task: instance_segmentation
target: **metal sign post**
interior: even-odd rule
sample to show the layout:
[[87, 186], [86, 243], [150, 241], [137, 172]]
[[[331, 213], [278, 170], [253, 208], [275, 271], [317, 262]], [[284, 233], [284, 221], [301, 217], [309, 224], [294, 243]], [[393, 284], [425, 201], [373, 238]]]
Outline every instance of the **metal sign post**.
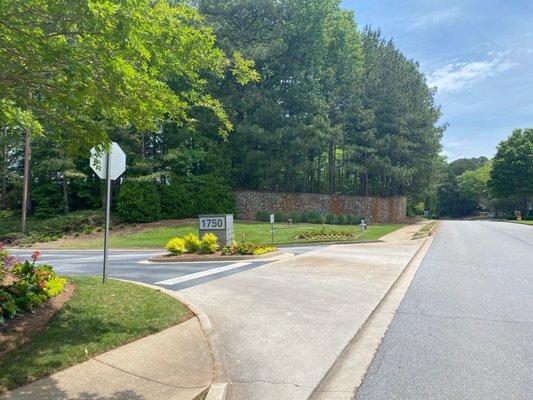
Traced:
[[103, 277], [102, 281], [104, 285], [107, 280], [108, 249], [109, 234], [110, 220], [111, 196], [111, 190], [110, 167], [110, 156], [108, 152], [106, 156], [106, 200], [105, 219], [104, 242], [104, 247], [103, 270]]
[[112, 180], [116, 180], [125, 170], [126, 164], [126, 155], [117, 143], [112, 142], [108, 151], [104, 152], [100, 151], [96, 148], [91, 149], [90, 166], [99, 177], [106, 180], [106, 193], [105, 216], [104, 246], [103, 269], [103, 275], [102, 280], [105, 285], [107, 278], [108, 252], [109, 242], [110, 217], [111, 207], [111, 190]]

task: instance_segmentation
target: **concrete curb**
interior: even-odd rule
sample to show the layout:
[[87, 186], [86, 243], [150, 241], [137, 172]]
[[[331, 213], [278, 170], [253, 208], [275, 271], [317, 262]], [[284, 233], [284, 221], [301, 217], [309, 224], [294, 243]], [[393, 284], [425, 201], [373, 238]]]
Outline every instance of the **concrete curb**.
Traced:
[[214, 332], [213, 327], [209, 318], [205, 313], [196, 306], [181, 296], [177, 292], [146, 283], [122, 279], [116, 279], [118, 280], [143, 286], [166, 294], [178, 300], [193, 312], [200, 323], [200, 325], [210, 349], [212, 362], [212, 382], [208, 390], [206, 400], [225, 400], [227, 392], [228, 383], [214, 383], [216, 368], [217, 362], [216, 364], [215, 354], [211, 338]]
[[207, 395], [206, 400], [224, 400], [226, 399], [227, 389], [228, 384], [226, 383], [213, 383], [209, 389]]
[[188, 258], [179, 256], [175, 258], [171, 258], [167, 255], [160, 255], [148, 258], [148, 263], [153, 264], [159, 264], [163, 263], [167, 264], [194, 263], [204, 263], [208, 262], [212, 263], [217, 262], [240, 261], [244, 262], [265, 261], [276, 261], [288, 258], [295, 255], [292, 253], [285, 253], [278, 251], [273, 253], [256, 256], [220, 256], [201, 258]]
[[112, 278], [121, 281], [131, 283], [146, 287], [166, 294], [178, 300], [193, 312], [198, 319], [205, 334], [211, 335], [213, 331], [212, 325], [210, 320], [208, 316], [195, 306], [186, 300], [176, 292], [154, 285], [142, 282], [116, 278]]
[[[320, 390], [332, 373], [340, 368], [344, 359], [346, 358], [352, 345], [359, 340], [362, 333], [369, 324], [369, 323], [376, 315], [386, 300], [389, 295], [397, 285], [408, 268], [419, 255], [423, 251], [427, 251], [430, 246], [425, 246], [427, 241], [432, 241], [435, 235], [428, 235], [422, 242], [417, 250], [406, 264], [396, 279], [391, 285], [381, 300], [372, 311], [366, 320], [355, 333], [353, 337], [351, 338], [343, 349], [312, 391], [307, 398], [307, 400], [315, 400], [320, 393]], [[437, 223], [429, 232], [433, 232], [435, 227], [439, 226], [441, 223]]]

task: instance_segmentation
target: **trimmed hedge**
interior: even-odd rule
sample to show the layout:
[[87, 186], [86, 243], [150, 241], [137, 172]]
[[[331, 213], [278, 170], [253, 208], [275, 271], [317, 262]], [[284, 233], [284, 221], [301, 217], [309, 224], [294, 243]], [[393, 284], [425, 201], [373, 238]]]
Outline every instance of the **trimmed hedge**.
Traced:
[[[306, 223], [321, 224], [325, 223], [331, 225], [359, 225], [364, 218], [367, 223], [371, 222], [368, 217], [352, 215], [339, 215], [331, 213], [326, 214], [322, 214], [312, 211], [308, 212], [292, 212], [287, 214], [280, 212], [275, 212], [275, 222], [288, 222], [290, 218], [293, 223]], [[256, 215], [256, 220], [263, 222], [269, 222], [271, 213], [267, 211], [259, 211]]]
[[122, 220], [132, 223], [151, 222], [161, 219], [161, 212], [160, 197], [155, 183], [140, 181], [127, 181], [121, 186], [117, 201], [117, 210], [118, 214]]
[[117, 210], [121, 219], [127, 222], [139, 223], [155, 221], [161, 219], [178, 219], [193, 218], [201, 214], [230, 214], [235, 212], [235, 203], [231, 188], [222, 178], [210, 175], [181, 178], [174, 177], [169, 185], [164, 184], [158, 185], [152, 182], [136, 181], [127, 181], [120, 189], [117, 204]]
[[195, 212], [194, 199], [191, 195], [191, 190], [189, 187], [188, 182], [184, 179], [174, 179], [170, 185], [159, 185], [159, 192], [160, 200], [162, 219], [185, 219], [193, 216]]

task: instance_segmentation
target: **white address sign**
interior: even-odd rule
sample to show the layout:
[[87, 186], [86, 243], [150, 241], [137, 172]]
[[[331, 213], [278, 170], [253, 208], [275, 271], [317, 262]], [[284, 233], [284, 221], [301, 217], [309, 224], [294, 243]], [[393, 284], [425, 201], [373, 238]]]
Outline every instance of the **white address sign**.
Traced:
[[200, 230], [226, 230], [226, 219], [223, 215], [219, 217], [199, 217], [199, 224]]

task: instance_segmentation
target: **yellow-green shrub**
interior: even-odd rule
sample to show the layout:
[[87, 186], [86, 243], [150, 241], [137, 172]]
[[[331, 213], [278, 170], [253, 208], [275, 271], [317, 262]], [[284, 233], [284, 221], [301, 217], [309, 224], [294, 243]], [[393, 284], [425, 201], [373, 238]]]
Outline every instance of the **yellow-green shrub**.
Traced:
[[61, 293], [62, 292], [67, 281], [67, 279], [66, 278], [58, 277], [57, 276], [46, 282], [46, 283], [43, 289], [43, 290], [48, 297], [54, 297]]
[[202, 238], [200, 249], [200, 252], [204, 254], [212, 254], [216, 252], [219, 248], [218, 241], [218, 239], [216, 235], [212, 233], [206, 233]]
[[166, 245], [166, 249], [173, 254], [178, 255], [180, 255], [186, 252], [185, 242], [182, 238], [178, 237], [171, 239]]
[[191, 233], [186, 235], [183, 238], [185, 247], [187, 252], [191, 253], [195, 253], [199, 251], [201, 246], [201, 242], [199, 238], [196, 234]]
[[262, 255], [277, 251], [277, 248], [273, 246], [263, 246], [265, 247], [260, 247], [253, 250], [252, 253], [254, 255]]

